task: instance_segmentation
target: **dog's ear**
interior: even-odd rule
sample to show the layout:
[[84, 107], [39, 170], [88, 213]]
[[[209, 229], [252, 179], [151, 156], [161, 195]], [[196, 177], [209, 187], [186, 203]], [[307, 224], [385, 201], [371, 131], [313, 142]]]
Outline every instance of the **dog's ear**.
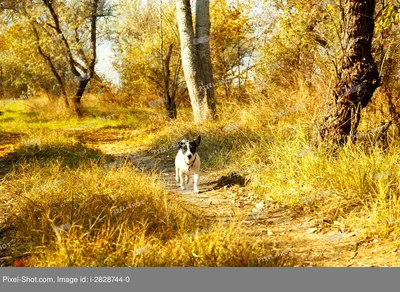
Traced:
[[195, 142], [197, 146], [199, 146], [201, 141], [201, 136], [198, 136], [194, 142]]

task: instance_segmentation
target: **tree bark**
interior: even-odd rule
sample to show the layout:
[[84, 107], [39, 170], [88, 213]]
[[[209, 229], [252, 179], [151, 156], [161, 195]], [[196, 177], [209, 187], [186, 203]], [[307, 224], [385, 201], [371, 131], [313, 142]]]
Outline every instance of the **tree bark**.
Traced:
[[214, 92], [213, 77], [213, 73], [210, 52], [210, 36], [211, 26], [209, 4], [209, 0], [196, 0], [196, 39], [204, 41], [197, 41], [197, 49], [199, 54], [200, 60], [201, 72], [203, 72], [203, 77], [205, 85], [212, 84], [213, 86], [206, 87], [206, 92], [205, 92], [211, 112], [212, 117], [215, 118], [216, 114], [216, 105]]
[[166, 110], [167, 118], [170, 119], [176, 119], [177, 117], [177, 113], [175, 101], [175, 95], [171, 96], [170, 91], [170, 61], [172, 54], [173, 44], [170, 44], [168, 48], [167, 54], [164, 60], [163, 61], [163, 67], [164, 89], [164, 101]]
[[351, 134], [354, 142], [356, 135], [358, 126], [360, 121], [361, 109], [367, 106], [372, 97], [374, 92], [380, 85], [380, 79], [377, 67], [371, 53], [371, 47], [374, 29], [374, 22], [375, 0], [345, 0], [343, 10], [343, 29], [342, 36], [344, 52], [343, 57], [338, 69], [338, 76], [333, 93], [334, 104], [326, 116], [319, 133], [321, 140], [343, 145]]
[[73, 99], [72, 100], [73, 109], [77, 116], [80, 117], [83, 115], [81, 105], [81, 100], [84, 93], [88, 84], [91, 79], [90, 77], [85, 78], [84, 76], [79, 82], [78, 88], [76, 93]]
[[[170, 77], [171, 73], [170, 68], [170, 63], [172, 55], [173, 49], [173, 44], [170, 44], [165, 58], [164, 57], [164, 44], [163, 21], [163, 5], [162, 0], [160, 2], [160, 52], [162, 69], [163, 77], [163, 86], [164, 104], [166, 111], [166, 116], [168, 120], [172, 120], [177, 118], [177, 112], [175, 99], [176, 87], [176, 78], [174, 78], [172, 85], [172, 95], [170, 92]], [[179, 64], [176, 68], [179, 69]]]
[[[200, 31], [196, 32], [201, 38], [195, 38], [194, 30], [193, 26], [190, 0], [176, 0], [177, 12], [177, 19], [180, 37], [182, 60], [182, 65], [189, 94], [193, 111], [195, 123], [216, 119], [215, 100], [213, 94], [213, 89], [214, 85], [210, 71], [204, 72], [208, 68], [207, 62], [212, 62], [205, 60], [208, 55], [204, 51], [210, 44], [203, 45], [209, 41], [209, 35], [206, 35], [207, 31], [209, 34], [209, 20], [201, 19], [195, 19], [199, 24]], [[201, 10], [196, 14], [201, 17], [207, 17], [208, 14], [203, 10], [208, 8], [209, 1], [202, 0], [204, 3], [198, 5], [197, 9]], [[203, 69], [202, 61], [206, 62]], [[200, 54], [198, 48], [203, 51]]]

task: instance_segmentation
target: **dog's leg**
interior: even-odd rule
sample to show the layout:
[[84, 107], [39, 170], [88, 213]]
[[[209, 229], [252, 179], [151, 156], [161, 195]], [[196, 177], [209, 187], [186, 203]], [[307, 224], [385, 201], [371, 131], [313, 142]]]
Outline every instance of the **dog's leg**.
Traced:
[[176, 183], [179, 183], [179, 169], [176, 165], [175, 169], [176, 173]]
[[194, 174], [194, 193], [199, 193], [198, 185], [199, 181], [199, 174]]
[[185, 190], [185, 181], [183, 177], [184, 176], [182, 170], [179, 171], [180, 186], [181, 190]]
[[186, 175], [186, 186], [189, 182], [190, 176], [188, 175]]

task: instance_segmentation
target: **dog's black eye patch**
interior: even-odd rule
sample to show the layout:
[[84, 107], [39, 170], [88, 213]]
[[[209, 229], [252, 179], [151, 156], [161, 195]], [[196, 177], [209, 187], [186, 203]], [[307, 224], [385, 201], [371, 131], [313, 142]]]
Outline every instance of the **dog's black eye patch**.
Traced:
[[195, 153], [197, 148], [197, 144], [194, 142], [190, 142], [189, 144], [190, 152], [194, 154]]

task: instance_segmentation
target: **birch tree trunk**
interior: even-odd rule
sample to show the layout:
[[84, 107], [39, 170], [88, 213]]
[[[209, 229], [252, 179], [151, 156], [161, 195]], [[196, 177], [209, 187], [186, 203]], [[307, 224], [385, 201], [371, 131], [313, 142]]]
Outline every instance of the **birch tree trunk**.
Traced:
[[210, 86], [205, 86], [205, 92], [211, 112], [214, 119], [216, 115], [216, 107], [214, 91], [213, 74], [210, 52], [210, 36], [211, 24], [210, 19], [209, 0], [196, 0], [196, 36], [195, 45], [197, 42], [197, 49], [199, 54], [200, 60], [201, 71], [203, 72], [204, 84]]
[[214, 94], [214, 88], [210, 57], [209, 42], [210, 23], [209, 14], [209, 0], [197, 0], [196, 11], [196, 40], [193, 25], [190, 0], [176, 0], [177, 12], [177, 21], [179, 29], [181, 47], [182, 65], [193, 111], [195, 123], [198, 123], [202, 121], [213, 120], [216, 118], [216, 108]]

